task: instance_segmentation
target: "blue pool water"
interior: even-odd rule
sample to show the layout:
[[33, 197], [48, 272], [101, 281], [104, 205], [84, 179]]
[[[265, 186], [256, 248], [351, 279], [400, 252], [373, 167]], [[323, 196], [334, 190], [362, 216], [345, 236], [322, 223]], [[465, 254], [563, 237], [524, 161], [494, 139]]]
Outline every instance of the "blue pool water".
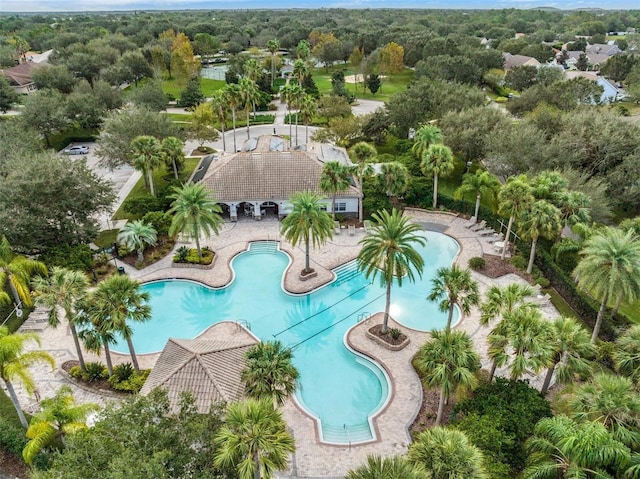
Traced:
[[[294, 349], [294, 362], [300, 373], [300, 382], [297, 397], [298, 402], [320, 422], [323, 439], [328, 442], [345, 443], [362, 441], [374, 438], [368, 418], [384, 405], [388, 397], [389, 383], [383, 370], [377, 364], [347, 349], [343, 341], [346, 331], [364, 317], [384, 309], [385, 289], [377, 280], [372, 284], [359, 272], [355, 260], [335, 270], [337, 278], [334, 282], [310, 294], [292, 296], [282, 290], [282, 278], [290, 257], [278, 250], [275, 242], [252, 242], [249, 250], [238, 255], [231, 261], [235, 276], [231, 284], [221, 289], [211, 289], [199, 283], [181, 280], [158, 281], [145, 284], [141, 287], [150, 294], [153, 320], [142, 324], [132, 323], [134, 345], [138, 353], [161, 352], [168, 338], [194, 338], [214, 323], [225, 320], [248, 321], [252, 332], [262, 340], [277, 339]], [[414, 283], [403, 281], [402, 287], [393, 285], [391, 313], [397, 321], [411, 328], [425, 330], [444, 327], [447, 315], [440, 312], [436, 304], [425, 299], [431, 289], [431, 279], [438, 268], [450, 265], [459, 248], [453, 238], [437, 233], [425, 231], [426, 246], [418, 248], [425, 261], [423, 277]], [[127, 354], [128, 350], [125, 342], [121, 341], [112, 349]]]

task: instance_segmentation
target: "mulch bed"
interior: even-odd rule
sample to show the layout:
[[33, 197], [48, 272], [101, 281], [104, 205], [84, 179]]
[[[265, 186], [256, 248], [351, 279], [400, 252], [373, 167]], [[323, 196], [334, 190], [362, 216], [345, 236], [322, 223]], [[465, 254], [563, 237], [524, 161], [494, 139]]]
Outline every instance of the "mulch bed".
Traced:
[[[145, 248], [144, 254], [145, 262], [143, 267], [148, 266], [162, 259], [171, 252], [176, 242], [172, 239], [162, 239], [154, 246], [149, 246]], [[138, 255], [136, 250], [127, 255], [117, 258], [121, 261], [137, 269], [138, 269]], [[157, 251], [159, 257], [154, 260], [150, 260]]]
[[108, 381], [109, 380], [104, 379], [87, 383], [76, 378], [72, 376], [70, 372], [71, 368], [75, 366], [79, 366], [79, 361], [75, 360], [69, 360], [64, 362], [61, 366], [62, 369], [67, 372], [72, 380], [90, 387], [97, 390], [109, 391], [113, 392], [114, 390]]
[[22, 459], [7, 451], [0, 446], [0, 473], [12, 478], [25, 479], [29, 479], [28, 471], [29, 469]]
[[476, 270], [480, 273], [490, 278], [494, 279], [510, 273], [518, 275], [532, 284], [534, 282], [531, 276], [522, 271], [517, 268], [507, 260], [503, 260], [498, 256], [485, 254], [483, 258], [485, 261], [485, 266]]
[[[440, 396], [440, 392], [439, 388], [427, 389], [426, 390], [423, 383], [423, 401], [418, 415], [408, 430], [413, 438], [421, 432], [434, 426], [438, 408]], [[445, 406], [441, 425], [447, 425], [450, 421], [451, 415], [455, 406], [456, 400], [455, 396], [451, 396]]]
[[387, 332], [388, 333], [382, 334], [382, 324], [377, 324], [369, 329], [369, 332], [379, 338], [383, 341], [393, 346], [396, 346], [401, 344], [406, 340], [407, 336], [402, 332], [399, 337], [394, 339], [390, 333], [390, 327]]

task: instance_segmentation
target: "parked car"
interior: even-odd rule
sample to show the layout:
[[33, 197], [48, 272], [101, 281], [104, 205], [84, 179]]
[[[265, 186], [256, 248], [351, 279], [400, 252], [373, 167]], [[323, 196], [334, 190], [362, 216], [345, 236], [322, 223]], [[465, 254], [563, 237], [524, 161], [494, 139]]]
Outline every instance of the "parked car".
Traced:
[[80, 155], [89, 153], [89, 148], [88, 146], [80, 145], [75, 145], [77, 146], [72, 146], [65, 149], [64, 149], [63, 153], [66, 155]]

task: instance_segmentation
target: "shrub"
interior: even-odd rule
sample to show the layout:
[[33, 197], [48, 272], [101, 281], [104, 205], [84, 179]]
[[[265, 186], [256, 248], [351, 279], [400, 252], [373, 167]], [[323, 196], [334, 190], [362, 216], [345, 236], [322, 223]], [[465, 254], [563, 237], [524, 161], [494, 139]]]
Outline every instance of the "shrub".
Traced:
[[158, 236], [167, 236], [172, 220], [171, 216], [166, 213], [162, 211], [153, 211], [145, 214], [142, 219], [146, 224], [151, 224], [156, 231]]
[[57, 266], [82, 271], [87, 271], [92, 267], [93, 261], [93, 253], [91, 249], [88, 245], [60, 245], [50, 249], [43, 253], [39, 259], [49, 267]]
[[115, 390], [133, 393], [138, 393], [144, 384], [150, 373], [150, 370], [142, 370], [139, 374], [132, 371], [130, 375], [125, 379], [119, 380], [115, 373], [115, 367], [114, 369], [114, 375], [109, 378], [109, 383]]
[[133, 367], [131, 363], [125, 363], [114, 366], [112, 375], [110, 379], [115, 377], [119, 381], [124, 381], [130, 378], [135, 372]]
[[90, 383], [104, 379], [108, 378], [108, 372], [106, 367], [102, 363], [98, 362], [89, 362], [85, 364], [85, 370], [81, 377], [86, 381]]
[[22, 451], [26, 445], [27, 441], [24, 429], [13, 424], [4, 418], [0, 417], [0, 444], [9, 451], [19, 457], [22, 457]]
[[162, 204], [159, 198], [154, 197], [149, 194], [144, 194], [139, 196], [128, 198], [123, 204], [123, 210], [132, 215], [142, 217], [148, 213], [156, 211], [163, 210]]
[[74, 367], [70, 368], [69, 373], [71, 376], [77, 379], [82, 379], [83, 377], [83, 372], [80, 366], [72, 366]]
[[527, 262], [522, 256], [516, 255], [511, 258], [510, 263], [518, 269], [521, 270], [526, 270], [527, 266]]
[[506, 103], [508, 102], [508, 98], [502, 97], [498, 97], [493, 101], [496, 103]]
[[389, 335], [390, 335], [392, 339], [396, 340], [400, 338], [402, 336], [402, 332], [400, 329], [396, 328], [390, 328], [389, 331]]
[[173, 261], [176, 262], [186, 262], [189, 255], [189, 248], [185, 246], [180, 246], [176, 251]]
[[215, 253], [208, 247], [204, 247], [201, 249], [202, 257], [201, 261], [196, 248], [189, 248], [182, 246], [175, 253], [173, 258], [173, 262], [178, 263], [200, 264], [204, 265], [208, 265], [212, 263]]
[[550, 285], [550, 281], [546, 278], [543, 276], [541, 276], [537, 278], [536, 283], [539, 285], [544, 289], [549, 287]]
[[471, 269], [476, 270], [482, 269], [486, 265], [486, 261], [481, 257], [473, 257], [469, 259], [468, 265]]

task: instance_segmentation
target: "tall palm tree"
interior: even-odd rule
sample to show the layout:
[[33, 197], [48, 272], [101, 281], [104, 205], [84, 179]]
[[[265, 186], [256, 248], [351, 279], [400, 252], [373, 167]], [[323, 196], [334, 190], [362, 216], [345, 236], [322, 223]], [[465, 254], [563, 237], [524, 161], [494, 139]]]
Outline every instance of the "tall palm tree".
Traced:
[[64, 384], [53, 397], [42, 400], [40, 404], [41, 410], [32, 416], [26, 435], [29, 440], [22, 453], [24, 459], [27, 464], [31, 465], [36, 454], [58, 439], [65, 445], [65, 437], [87, 428], [86, 420], [88, 415], [100, 409], [97, 404], [90, 403], [76, 404], [70, 386]]
[[161, 149], [165, 163], [172, 166], [175, 180], [179, 179], [178, 171], [182, 169], [184, 161], [184, 143], [179, 138], [173, 137], [168, 137], [163, 139], [161, 145]]
[[616, 469], [629, 461], [630, 456], [629, 449], [611, 437], [605, 427], [598, 423], [592, 422], [577, 423], [562, 414], [554, 417], [541, 419], [534, 428], [534, 435], [526, 442], [526, 447], [529, 452], [528, 463], [522, 474], [523, 479], [544, 479], [609, 478], [613, 477], [607, 472], [612, 468]]
[[521, 211], [534, 201], [532, 188], [529, 184], [526, 175], [521, 175], [517, 177], [512, 177], [508, 179], [506, 184], [502, 186], [498, 195], [498, 203], [499, 201], [498, 213], [509, 217], [509, 219], [503, 248], [501, 258], [504, 259], [509, 246], [510, 238], [514, 220], [520, 215]]
[[259, 90], [255, 82], [248, 77], [240, 78], [239, 84], [241, 97], [241, 104], [244, 108], [246, 113], [247, 129], [247, 139], [250, 139], [250, 114], [252, 107], [254, 107], [255, 103], [259, 98]]
[[474, 217], [474, 221], [478, 221], [479, 210], [482, 197], [490, 195], [494, 202], [497, 198], [497, 194], [501, 185], [499, 180], [487, 170], [476, 170], [475, 174], [468, 173], [464, 175], [461, 186], [456, 189], [454, 193], [454, 198], [463, 198], [466, 194], [471, 193], [476, 195], [476, 199]]
[[478, 283], [472, 279], [470, 270], [460, 268], [455, 264], [448, 268], [439, 268], [432, 282], [433, 287], [428, 297], [429, 301], [440, 301], [439, 308], [442, 312], [448, 312], [448, 316], [446, 330], [450, 330], [455, 305], [458, 305], [464, 314], [469, 314], [472, 306], [477, 306], [480, 302], [480, 296], [478, 290]]
[[261, 342], [252, 347], [246, 354], [245, 367], [241, 373], [241, 377], [245, 385], [245, 391], [248, 397], [257, 399], [266, 398], [272, 401], [275, 406], [282, 405], [289, 396], [295, 392], [299, 374], [293, 363], [293, 353], [291, 349], [284, 346], [281, 341], [275, 341]]
[[236, 136], [236, 112], [239, 107], [243, 105], [242, 96], [242, 92], [241, 87], [237, 84], [228, 84], [225, 88], [224, 99], [226, 102], [232, 113], [232, 127], [233, 129], [234, 153], [238, 151], [237, 149]]
[[294, 62], [293, 69], [293, 74], [297, 81], [298, 85], [303, 86], [304, 79], [310, 74], [310, 68], [308, 63], [302, 59], [297, 58]]
[[388, 322], [391, 299], [391, 288], [394, 278], [400, 288], [405, 275], [409, 281], [414, 281], [416, 271], [420, 277], [424, 266], [424, 259], [414, 247], [418, 245], [424, 246], [426, 242], [425, 238], [418, 233], [421, 229], [419, 225], [412, 223], [398, 211], [393, 209], [391, 213], [384, 210], [372, 215], [376, 224], [368, 234], [359, 242], [362, 246], [357, 258], [359, 270], [363, 271], [366, 277], [374, 279], [379, 275], [381, 284], [386, 286], [386, 294], [384, 318], [381, 333], [386, 334], [388, 330]]
[[101, 282], [91, 296], [92, 307], [91, 311], [93, 315], [99, 316], [104, 323], [113, 331], [119, 332], [127, 342], [135, 371], [139, 373], [139, 367], [132, 340], [133, 332], [130, 325], [130, 321], [139, 322], [144, 322], [151, 319], [151, 307], [147, 304], [150, 294], [140, 291], [140, 283], [126, 275], [114, 275]]
[[257, 59], [251, 58], [244, 63], [243, 68], [244, 76], [256, 82], [257, 82], [260, 77], [262, 73], [262, 67]]
[[286, 468], [288, 455], [295, 451], [294, 439], [287, 430], [286, 424], [280, 412], [275, 409], [271, 401], [267, 400], [246, 399], [246, 401], [233, 403], [228, 406], [225, 421], [214, 438], [215, 446], [214, 465], [225, 468], [232, 467], [236, 469], [239, 479], [269, 479], [273, 477], [275, 472]]
[[36, 390], [34, 379], [29, 367], [34, 364], [41, 363], [48, 363], [53, 370], [55, 363], [54, 358], [46, 352], [39, 350], [24, 352], [26, 343], [33, 341], [40, 345], [40, 337], [34, 333], [16, 333], [10, 334], [7, 326], [0, 326], [0, 377], [3, 381], [21, 423], [25, 430], [28, 429], [28, 424], [21, 407], [13, 385], [14, 380], [20, 382], [28, 394], [33, 394]]
[[416, 132], [414, 138], [414, 143], [412, 146], [412, 151], [417, 159], [422, 159], [424, 153], [430, 145], [442, 143], [442, 134], [439, 128], [433, 125], [426, 124], [428, 125], [422, 125]]
[[635, 450], [640, 446], [640, 398], [634, 385], [630, 379], [612, 374], [599, 373], [595, 375], [590, 381], [579, 386], [569, 400], [569, 406], [572, 412], [571, 417], [578, 421], [592, 421], [602, 423], [616, 440]]
[[595, 343], [597, 339], [608, 301], [616, 302], [621, 299], [631, 302], [640, 297], [640, 239], [631, 231], [624, 231], [611, 227], [606, 227], [600, 229], [584, 242], [584, 246], [580, 253], [581, 259], [574, 271], [579, 287], [586, 290], [595, 298], [602, 302], [594, 326], [591, 342]]
[[[225, 125], [228, 118], [228, 113], [229, 107], [228, 103], [226, 99], [227, 95], [225, 90], [221, 89], [214, 92], [211, 99], [211, 103], [216, 120], [220, 123], [222, 136], [223, 146], [223, 150], [226, 151]], [[235, 153], [235, 147], [234, 150]]]
[[426, 473], [424, 466], [411, 464], [408, 460], [401, 456], [384, 457], [375, 455], [368, 455], [365, 463], [356, 469], [348, 471], [344, 479], [424, 479]]
[[579, 223], [583, 223], [587, 224], [591, 222], [590, 205], [591, 200], [585, 193], [574, 190], [565, 190], [557, 194], [553, 202], [559, 209], [561, 213], [561, 221], [564, 226], [572, 226]]
[[78, 336], [87, 350], [98, 355], [104, 350], [107, 369], [109, 376], [113, 375], [113, 366], [110, 349], [110, 345], [115, 344], [117, 341], [115, 328], [109, 317], [98, 310], [98, 303], [94, 301], [95, 289], [77, 303], [76, 323], [81, 326]]
[[321, 198], [311, 191], [301, 191], [293, 194], [290, 200], [294, 209], [283, 219], [281, 232], [285, 237], [294, 247], [302, 241], [305, 245], [305, 268], [302, 273], [307, 275], [313, 271], [310, 266], [310, 244], [313, 243], [314, 247], [319, 247], [333, 237], [333, 221], [330, 215], [326, 211], [321, 208], [320, 202]]
[[271, 84], [272, 89], [275, 77], [275, 64], [276, 56], [280, 47], [279, 41], [276, 39], [272, 39], [267, 42], [267, 48], [271, 55]]
[[[28, 306], [32, 306], [32, 300], [29, 287], [31, 277], [37, 274], [47, 275], [47, 269], [43, 262], [30, 259], [23, 256], [14, 254], [8, 241], [4, 235], [0, 241], [0, 285], [4, 285], [8, 283], [14, 300], [16, 305], [23, 303]], [[3, 300], [6, 301], [6, 297], [2, 296]]]
[[632, 379], [637, 384], [640, 380], [640, 325], [633, 325], [616, 339], [613, 355], [613, 359], [616, 371], [621, 374]]
[[407, 456], [409, 461], [415, 464], [423, 466], [427, 473], [427, 477], [431, 479], [488, 479], [489, 477], [485, 470], [483, 454], [467, 437], [463, 432], [455, 429], [438, 426], [420, 433], [409, 447]]
[[144, 260], [144, 250], [147, 245], [152, 246], [157, 243], [157, 233], [155, 229], [152, 225], [141, 220], [135, 220], [133, 221], [129, 221], [119, 232], [117, 236], [117, 240], [120, 244], [124, 244], [127, 248], [136, 250], [138, 254], [138, 262], [142, 263]]
[[49, 308], [48, 324], [55, 328], [60, 324], [59, 308], [64, 311], [74, 342], [80, 367], [84, 372], [85, 368], [84, 358], [77, 331], [76, 324], [75, 304], [86, 295], [89, 284], [86, 274], [80, 271], [75, 271], [59, 267], [53, 267], [49, 277], [37, 276], [32, 283], [34, 290], [35, 303]]
[[516, 380], [528, 372], [532, 372], [536, 374], [550, 363], [553, 354], [553, 350], [550, 339], [552, 332], [551, 324], [543, 318], [539, 308], [519, 307], [509, 314], [505, 314], [503, 321], [496, 326], [487, 337], [489, 346], [488, 356], [495, 363], [490, 380], [492, 379], [495, 367], [509, 366], [510, 371], [510, 378]]
[[560, 235], [562, 227], [560, 211], [556, 206], [545, 200], [538, 200], [522, 211], [520, 227], [519, 231], [523, 239], [531, 239], [531, 247], [530, 256], [526, 272], [531, 274], [535, 257], [537, 242], [540, 235], [544, 238], [551, 239], [555, 238]]
[[305, 93], [302, 97], [300, 101], [300, 113], [302, 116], [305, 127], [305, 143], [309, 143], [308, 126], [312, 119], [317, 113], [318, 109], [318, 105], [316, 99], [311, 95]]
[[481, 367], [479, 354], [474, 350], [472, 339], [465, 331], [452, 331], [448, 329], [442, 331], [431, 331], [431, 338], [421, 347], [416, 356], [415, 363], [416, 367], [421, 373], [428, 387], [439, 387], [441, 392], [435, 425], [440, 425], [444, 410], [445, 402], [459, 386], [469, 389], [474, 388], [477, 384], [476, 373]]
[[364, 177], [371, 174], [373, 170], [370, 163], [377, 154], [375, 147], [368, 143], [364, 142], [357, 142], [349, 151], [349, 155], [352, 161], [354, 162], [357, 182], [357, 186], [359, 193], [359, 221], [363, 222], [363, 181]]
[[404, 194], [409, 187], [410, 179], [410, 174], [407, 168], [403, 163], [396, 161], [392, 162], [386, 162], [381, 165], [381, 171], [377, 178], [384, 189], [386, 193], [391, 199], [392, 204], [395, 209], [400, 209], [400, 202], [398, 197]]
[[157, 138], [147, 135], [142, 135], [133, 139], [131, 143], [133, 164], [136, 169], [147, 175], [147, 180], [151, 195], [155, 197], [154, 178], [154, 170], [160, 166], [162, 159], [162, 154], [161, 145]]
[[331, 210], [333, 219], [335, 220], [335, 207], [337, 194], [346, 190], [351, 184], [350, 180], [351, 176], [351, 168], [337, 161], [331, 161], [324, 163], [320, 178], [319, 186], [322, 191], [327, 194], [330, 194], [332, 199], [332, 206]]
[[174, 215], [169, 232], [172, 236], [182, 231], [195, 240], [199, 258], [202, 258], [200, 239], [202, 234], [209, 236], [213, 233], [218, 234], [220, 226], [223, 221], [220, 215], [222, 211], [220, 207], [211, 196], [203, 184], [186, 184], [181, 187], [173, 187], [174, 193], [168, 197], [174, 200], [168, 212]]
[[553, 332], [550, 338], [554, 350], [552, 359], [541, 390], [542, 394], [547, 392], [554, 373], [558, 384], [567, 384], [573, 382], [575, 375], [585, 376], [592, 370], [588, 358], [595, 357], [596, 349], [589, 341], [589, 334], [575, 319], [562, 316], [553, 321]]
[[453, 154], [450, 148], [442, 144], [432, 144], [423, 152], [420, 166], [422, 171], [425, 176], [433, 176], [433, 208], [437, 208], [438, 177], [445, 177], [452, 173], [454, 169], [454, 159]]
[[290, 130], [290, 138], [293, 138], [292, 129], [292, 115], [291, 110], [295, 108], [296, 110], [296, 144], [298, 143], [297, 128], [297, 121], [298, 113], [297, 109], [305, 93], [303, 89], [300, 85], [293, 83], [288, 83], [282, 88], [281, 95], [281, 100], [287, 104], [288, 113]]

